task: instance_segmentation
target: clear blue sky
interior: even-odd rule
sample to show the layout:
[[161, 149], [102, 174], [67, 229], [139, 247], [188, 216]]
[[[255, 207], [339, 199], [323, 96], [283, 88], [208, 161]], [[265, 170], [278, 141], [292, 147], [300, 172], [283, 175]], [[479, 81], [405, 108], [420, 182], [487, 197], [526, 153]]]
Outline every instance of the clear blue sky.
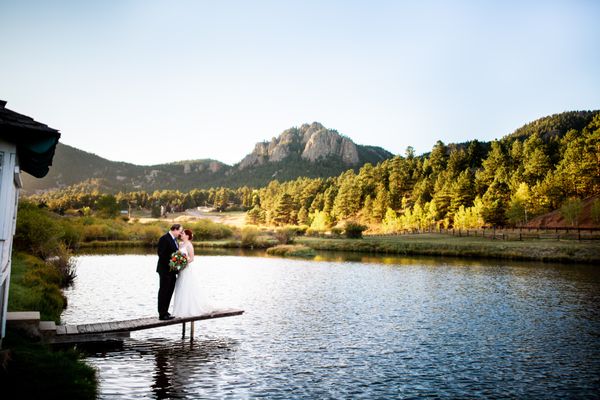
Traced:
[[411, 144], [419, 154], [429, 151], [438, 139], [446, 143], [500, 138], [533, 119], [563, 111], [600, 109], [600, 1], [251, 1], [54, 1], [0, 0], [0, 99], [8, 101], [8, 107], [62, 131], [62, 142], [113, 160], [150, 164], [186, 159], [214, 158], [232, 165], [253, 149], [255, 143], [276, 136], [289, 127], [317, 121], [352, 138], [356, 143], [381, 146], [399, 155]]

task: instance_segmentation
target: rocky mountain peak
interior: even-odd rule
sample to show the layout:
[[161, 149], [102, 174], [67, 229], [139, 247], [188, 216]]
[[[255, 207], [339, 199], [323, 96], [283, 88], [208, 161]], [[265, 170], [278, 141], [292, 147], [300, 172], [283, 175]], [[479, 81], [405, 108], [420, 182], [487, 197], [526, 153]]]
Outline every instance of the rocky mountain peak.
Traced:
[[349, 166], [357, 165], [360, 161], [357, 145], [347, 137], [340, 135], [337, 131], [328, 129], [318, 122], [310, 124], [304, 124], [299, 128], [292, 128], [285, 131], [277, 138], [273, 137], [270, 142], [261, 142], [257, 143], [253, 152], [249, 154], [239, 163], [238, 168], [241, 170], [252, 166], [281, 161], [294, 154], [305, 160], [312, 162], [328, 158], [338, 158], [345, 164]]

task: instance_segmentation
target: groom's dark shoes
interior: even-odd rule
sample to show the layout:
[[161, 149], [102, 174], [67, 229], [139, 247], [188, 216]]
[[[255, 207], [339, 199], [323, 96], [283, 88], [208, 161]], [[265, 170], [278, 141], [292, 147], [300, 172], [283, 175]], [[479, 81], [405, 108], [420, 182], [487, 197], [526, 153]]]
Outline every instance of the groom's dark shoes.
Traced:
[[159, 320], [171, 320], [175, 318], [175, 317], [168, 313], [159, 317]]

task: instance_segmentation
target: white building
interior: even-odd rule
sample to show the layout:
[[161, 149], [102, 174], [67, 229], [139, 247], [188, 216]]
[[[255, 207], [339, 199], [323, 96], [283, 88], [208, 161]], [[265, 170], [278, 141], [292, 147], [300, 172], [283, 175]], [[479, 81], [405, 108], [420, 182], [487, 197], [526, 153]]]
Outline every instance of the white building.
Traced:
[[10, 280], [12, 244], [16, 223], [18, 198], [21, 185], [20, 173], [24, 171], [38, 178], [42, 178], [48, 173], [60, 135], [58, 131], [49, 127], [30, 118], [5, 108], [6, 101], [0, 101], [0, 315], [1, 319], [0, 346], [5, 334], [6, 318]]

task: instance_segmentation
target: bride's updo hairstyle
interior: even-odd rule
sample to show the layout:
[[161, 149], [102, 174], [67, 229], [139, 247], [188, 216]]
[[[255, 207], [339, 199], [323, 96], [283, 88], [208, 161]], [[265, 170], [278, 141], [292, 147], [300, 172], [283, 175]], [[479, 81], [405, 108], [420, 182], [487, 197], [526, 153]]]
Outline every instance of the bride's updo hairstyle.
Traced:
[[188, 236], [190, 241], [192, 241], [194, 236], [192, 231], [189, 229], [184, 229], [184, 233]]

